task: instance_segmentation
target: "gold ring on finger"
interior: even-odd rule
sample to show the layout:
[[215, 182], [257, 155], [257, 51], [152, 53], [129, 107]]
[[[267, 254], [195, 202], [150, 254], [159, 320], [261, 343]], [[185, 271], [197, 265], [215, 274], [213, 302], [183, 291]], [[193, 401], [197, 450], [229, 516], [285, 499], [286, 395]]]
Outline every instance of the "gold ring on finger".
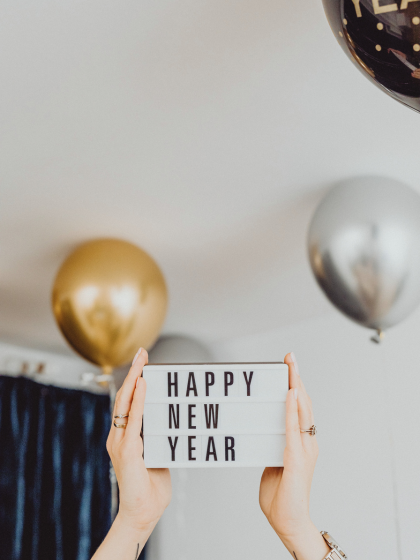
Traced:
[[128, 424], [118, 424], [115, 422], [113, 423], [116, 428], [121, 428], [125, 429], [127, 425]]
[[300, 432], [303, 433], [309, 433], [310, 436], [315, 436], [317, 432], [317, 429], [315, 425], [313, 425], [308, 429], [303, 429], [305, 430], [300, 429]]

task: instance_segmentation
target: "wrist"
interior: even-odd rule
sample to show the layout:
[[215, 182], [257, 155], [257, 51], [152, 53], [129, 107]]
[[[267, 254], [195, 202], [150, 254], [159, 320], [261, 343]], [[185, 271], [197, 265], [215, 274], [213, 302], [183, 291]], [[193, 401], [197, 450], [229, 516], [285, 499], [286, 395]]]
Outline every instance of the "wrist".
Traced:
[[130, 516], [125, 517], [123, 512], [119, 512], [116, 517], [105, 539], [96, 552], [92, 560], [108, 560], [111, 558], [121, 558], [119, 559], [133, 558], [136, 553], [136, 559], [139, 553], [144, 547], [156, 523], [136, 523]]
[[157, 523], [159, 519], [158, 517], [156, 520], [146, 522], [130, 515], [121, 510], [120, 509], [117, 515], [114, 520], [113, 525], [120, 530], [124, 530], [128, 534], [132, 534], [137, 537], [145, 537], [145, 543], [152, 532]]
[[276, 530], [277, 534], [283, 542], [288, 541], [293, 541], [298, 538], [305, 534], [312, 532], [315, 527], [312, 521], [309, 516], [301, 519], [290, 520], [286, 523], [283, 523], [280, 529]]
[[321, 534], [310, 519], [308, 518], [295, 526], [291, 532], [279, 534], [279, 536], [285, 546], [293, 556], [298, 558], [300, 560], [324, 560], [330, 551], [330, 549]]

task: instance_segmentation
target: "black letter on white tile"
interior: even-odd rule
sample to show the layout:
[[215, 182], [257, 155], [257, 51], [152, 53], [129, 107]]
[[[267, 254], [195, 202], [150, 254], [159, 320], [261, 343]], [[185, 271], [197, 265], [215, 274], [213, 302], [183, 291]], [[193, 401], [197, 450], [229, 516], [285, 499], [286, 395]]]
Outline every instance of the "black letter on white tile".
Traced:
[[247, 375], [245, 371], [243, 373], [247, 387], [247, 396], [251, 396], [251, 384], [253, 376], [253, 371], [250, 372], [250, 376], [248, 381], [247, 376]]
[[175, 461], [175, 450], [177, 445], [178, 437], [179, 436], [175, 437], [175, 439], [174, 443], [172, 443], [172, 439], [169, 435], [168, 438], [170, 444], [171, 450], [171, 460], [174, 461]]
[[[225, 396], [228, 396], [228, 386], [232, 385], [234, 381], [234, 376], [232, 372], [225, 371], [224, 374], [225, 378], [224, 379], [225, 393], [224, 391]], [[229, 377], [229, 382], [228, 380]]]
[[212, 455], [214, 459], [214, 461], [217, 461], [217, 457], [215, 445], [213, 437], [209, 437], [208, 442], [207, 450], [206, 455], [206, 461], [210, 461], [209, 460], [210, 455]]
[[175, 388], [175, 397], [178, 397], [178, 373], [176, 372], [174, 372], [174, 382], [171, 381], [171, 372], [168, 372], [168, 397], [171, 397], [172, 395], [172, 386], [176, 387]]
[[194, 392], [194, 396], [198, 397], [195, 379], [194, 372], [190, 372], [189, 375], [188, 381], [187, 388], [186, 396], [188, 397], [191, 390], [192, 391]]
[[188, 460], [191, 461], [195, 461], [196, 459], [196, 458], [192, 456], [192, 452], [197, 449], [196, 448], [191, 446], [193, 442], [192, 440], [196, 439], [196, 436], [188, 436]]
[[209, 396], [209, 387], [215, 384], [215, 376], [213, 372], [206, 372], [206, 396]]
[[235, 461], [235, 451], [234, 449], [235, 441], [233, 437], [225, 437], [225, 461], [229, 461], [229, 451], [231, 451], [231, 461]]
[[191, 405], [188, 405], [188, 429], [196, 429], [196, 426], [193, 426], [192, 423], [192, 419], [196, 417], [196, 415], [194, 414], [192, 414], [192, 409], [196, 407], [195, 403]]
[[[216, 429], [218, 428], [218, 422], [219, 404], [213, 405], [215, 404], [204, 404], [207, 429], [211, 429], [211, 423], [213, 420], [213, 428]], [[215, 409], [213, 408], [216, 407]]]
[[175, 409], [173, 404], [169, 404], [169, 429], [172, 429], [172, 419], [176, 430], [177, 429], [179, 429], [179, 404], [176, 404], [176, 415], [175, 413]]

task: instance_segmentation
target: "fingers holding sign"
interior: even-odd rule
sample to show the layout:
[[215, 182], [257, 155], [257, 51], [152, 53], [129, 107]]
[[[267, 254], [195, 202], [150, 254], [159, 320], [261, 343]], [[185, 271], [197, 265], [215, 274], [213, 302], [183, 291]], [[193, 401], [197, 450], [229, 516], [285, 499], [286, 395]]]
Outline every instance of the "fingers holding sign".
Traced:
[[[169, 502], [171, 493], [169, 470], [164, 470], [158, 477], [153, 469], [146, 469], [143, 457], [143, 441], [141, 435], [145, 399], [146, 395], [146, 382], [142, 376], [143, 368], [148, 362], [148, 355], [146, 350], [140, 349], [134, 358], [133, 363], [116, 398], [111, 429], [108, 439], [107, 446], [117, 477], [119, 486], [120, 512], [131, 522], [146, 524], [158, 519]], [[121, 424], [125, 427], [116, 427]]]
[[[299, 430], [309, 430], [314, 424], [314, 418], [311, 400], [307, 393], [302, 380], [299, 374], [299, 370], [294, 352], [293, 352], [286, 355], [284, 361], [289, 367], [289, 385], [297, 401], [297, 411], [292, 402], [289, 407], [290, 409], [288, 416], [292, 415], [298, 420]], [[302, 443], [304, 446], [309, 444], [313, 446], [316, 439], [308, 433], [304, 433], [300, 432]], [[290, 418], [289, 422], [293, 421]]]
[[309, 508], [310, 490], [318, 452], [316, 438], [311, 435], [301, 431], [311, 428], [313, 421], [312, 404], [301, 379], [294, 353], [288, 353], [283, 361], [289, 366], [289, 388], [286, 404], [286, 446], [284, 454], [284, 468], [266, 469], [261, 480], [260, 493], [260, 505], [268, 520], [294, 558], [325, 558], [328, 548], [322, 537], [310, 519]]
[[[145, 393], [145, 382], [141, 377], [144, 365], [148, 363], [148, 353], [144, 349], [140, 348], [135, 357], [132, 365], [122, 386], [119, 390], [116, 395], [111, 428], [108, 438], [107, 445], [108, 450], [111, 454], [113, 448], [122, 442], [127, 433], [132, 433], [133, 429], [138, 429], [137, 435], [140, 436], [141, 426], [141, 420], [139, 428], [138, 416], [138, 409], [141, 408], [141, 416], [143, 412]], [[134, 427], [129, 426], [129, 420], [134, 416]]]
[[94, 560], [110, 560], [116, 558], [133, 558], [143, 547], [171, 499], [171, 485], [169, 469], [146, 469], [143, 457], [143, 442], [141, 436], [142, 421], [146, 391], [146, 382], [142, 376], [143, 367], [148, 363], [148, 354], [143, 348], [137, 352], [127, 376], [121, 388], [117, 393], [110, 432], [107, 443], [107, 448], [113, 464], [119, 487], [119, 511], [105, 540], [94, 555]]

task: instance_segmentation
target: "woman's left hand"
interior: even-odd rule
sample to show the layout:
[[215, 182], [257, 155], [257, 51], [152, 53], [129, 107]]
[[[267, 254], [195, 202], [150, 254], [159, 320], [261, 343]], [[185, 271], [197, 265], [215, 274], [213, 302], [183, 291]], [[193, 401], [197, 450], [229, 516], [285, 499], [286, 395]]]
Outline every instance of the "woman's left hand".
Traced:
[[284, 361], [289, 367], [289, 390], [286, 403], [286, 446], [284, 454], [284, 467], [270, 467], [265, 469], [261, 480], [260, 491], [260, 506], [271, 525], [294, 558], [301, 560], [322, 560], [329, 553], [329, 547], [311, 521], [309, 511], [309, 502], [312, 479], [318, 455], [318, 448], [316, 437], [306, 433], [301, 433], [300, 429], [308, 429], [314, 425], [314, 419], [311, 401], [300, 378], [296, 361], [293, 354], [287, 354]]

